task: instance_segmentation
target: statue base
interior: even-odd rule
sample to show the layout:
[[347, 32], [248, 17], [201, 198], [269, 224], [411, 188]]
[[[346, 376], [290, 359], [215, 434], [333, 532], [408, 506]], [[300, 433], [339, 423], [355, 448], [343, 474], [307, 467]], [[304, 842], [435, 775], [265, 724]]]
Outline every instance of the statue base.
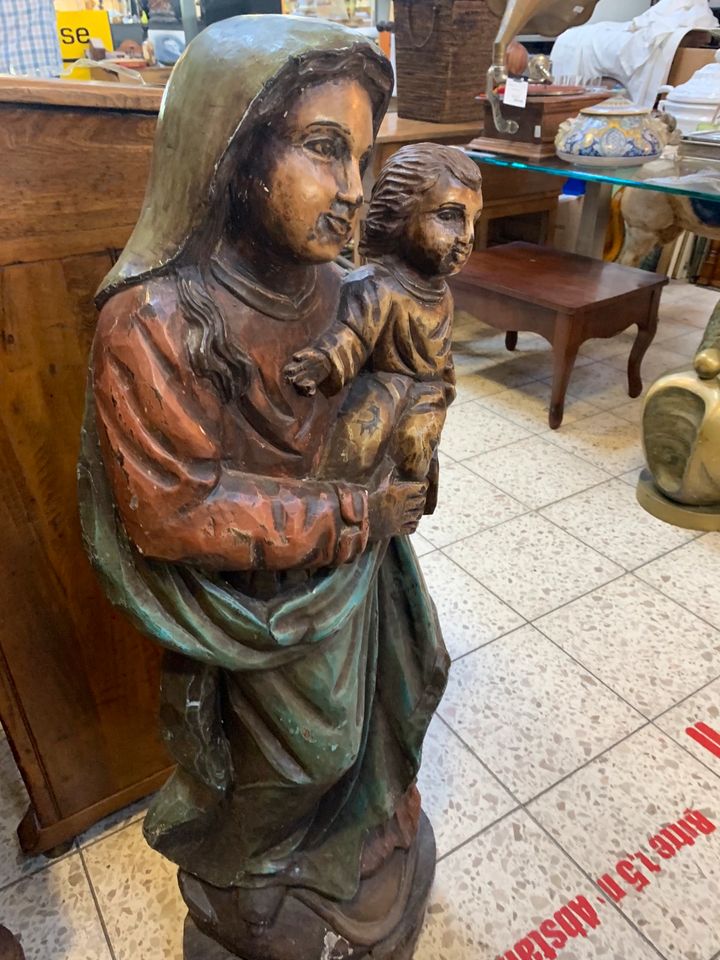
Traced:
[[663, 494], [656, 486], [649, 470], [644, 468], [638, 481], [636, 492], [637, 500], [644, 509], [653, 516], [665, 522], [682, 528], [708, 532], [715, 532], [720, 531], [720, 506], [694, 506], [677, 503]]
[[[277, 895], [275, 911], [263, 922], [250, 922], [246, 891], [214, 888], [181, 871], [179, 878], [182, 893], [189, 909], [184, 936], [184, 960], [363, 960], [412, 960], [423, 922], [435, 870], [436, 849], [432, 827], [423, 813], [415, 843], [410, 850], [396, 849], [379, 870], [363, 880], [354, 899], [348, 902], [332, 901], [316, 893], [302, 889], [288, 888]], [[259, 905], [271, 905], [275, 895], [272, 889], [257, 892]]]

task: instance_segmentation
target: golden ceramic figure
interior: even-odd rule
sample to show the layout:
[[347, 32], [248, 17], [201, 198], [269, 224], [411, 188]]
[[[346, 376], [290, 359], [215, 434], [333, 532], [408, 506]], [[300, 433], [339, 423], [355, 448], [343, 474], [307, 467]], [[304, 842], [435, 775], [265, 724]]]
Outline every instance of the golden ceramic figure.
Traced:
[[656, 516], [670, 523], [691, 529], [720, 530], [720, 303], [713, 312], [693, 362], [693, 369], [685, 369], [664, 375], [652, 385], [646, 398], [643, 415], [643, 439], [648, 467], [641, 476], [638, 486], [638, 498], [643, 507]]
[[416, 144], [402, 148], [387, 163], [375, 184], [364, 229], [361, 250], [371, 263], [349, 274], [343, 282], [338, 316], [330, 329], [310, 346], [298, 352], [286, 369], [286, 376], [302, 394], [313, 395], [317, 388], [330, 397], [354, 380], [336, 427], [336, 440], [329, 445], [334, 457], [324, 465], [324, 472], [335, 476], [340, 465], [354, 459], [360, 482], [372, 475], [390, 440], [398, 480], [425, 481], [431, 471], [448, 405], [455, 397], [455, 378], [451, 352], [453, 300], [445, 278], [457, 273], [467, 261], [473, 246], [475, 222], [482, 209], [481, 176], [478, 167], [458, 148], [429, 144]]
[[517, 132], [518, 124], [502, 115], [500, 96], [496, 90], [506, 82], [508, 76], [507, 53], [514, 39], [519, 33], [538, 34], [554, 38], [567, 29], [587, 22], [599, 0], [488, 0], [488, 5], [494, 14], [502, 17], [493, 46], [493, 62], [488, 70], [486, 92], [492, 109], [495, 126], [498, 131], [511, 135]]

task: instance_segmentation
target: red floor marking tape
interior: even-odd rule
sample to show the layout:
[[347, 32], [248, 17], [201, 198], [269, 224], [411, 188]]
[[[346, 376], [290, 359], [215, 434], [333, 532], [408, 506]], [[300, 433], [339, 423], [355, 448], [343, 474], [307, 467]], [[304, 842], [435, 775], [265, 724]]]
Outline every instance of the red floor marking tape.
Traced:
[[[630, 891], [641, 893], [653, 880], [653, 874], [662, 873], [662, 861], [673, 859], [685, 846], [692, 846], [703, 838], [715, 833], [717, 826], [699, 810], [686, 809], [681, 817], [659, 829], [657, 833], [648, 837], [647, 845], [660, 859], [660, 863], [641, 850], [628, 854], [617, 862], [612, 870], [595, 879], [596, 886], [606, 895], [594, 897], [601, 907], [611, 901], [617, 905]], [[586, 896], [578, 895], [561, 906], [549, 917], [540, 922], [510, 949], [498, 956], [496, 960], [554, 960], [577, 936], [584, 937], [601, 925], [601, 918]], [[718, 740], [718, 748], [720, 752], [720, 734], [710, 731]]]
[[720, 758], [720, 734], [707, 724], [703, 722], [697, 722], [694, 727], [688, 727], [685, 732], [700, 745], [715, 755]]

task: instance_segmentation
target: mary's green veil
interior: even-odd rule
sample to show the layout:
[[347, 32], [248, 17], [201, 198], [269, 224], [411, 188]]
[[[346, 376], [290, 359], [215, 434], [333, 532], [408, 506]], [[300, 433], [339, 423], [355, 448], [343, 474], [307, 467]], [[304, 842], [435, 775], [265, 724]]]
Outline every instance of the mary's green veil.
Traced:
[[100, 286], [97, 299], [102, 303], [119, 288], [161, 271], [175, 261], [208, 218], [215, 199], [222, 194], [228, 174], [222, 163], [231, 145], [251, 129], [274, 92], [290, 92], [291, 84], [300, 88], [336, 74], [347, 58], [361, 58], [373, 103], [376, 133], [382, 119], [392, 90], [392, 71], [389, 63], [372, 42], [354, 30], [324, 21], [277, 15], [236, 17], [213, 24], [193, 40], [177, 64], [163, 97], [155, 140], [151, 172], [140, 218], [120, 258]]

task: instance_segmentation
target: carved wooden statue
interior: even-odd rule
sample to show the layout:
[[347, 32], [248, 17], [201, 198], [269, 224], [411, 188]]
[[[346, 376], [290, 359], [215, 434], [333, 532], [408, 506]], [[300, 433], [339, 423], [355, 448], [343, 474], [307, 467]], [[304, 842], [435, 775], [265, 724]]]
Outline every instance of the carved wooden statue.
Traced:
[[638, 487], [638, 500], [649, 512], [667, 522], [691, 529], [720, 531], [720, 304], [714, 310], [693, 361], [693, 368], [666, 374], [654, 383], [647, 393], [643, 413], [643, 438], [648, 468], [641, 475]]
[[0, 960], [25, 960], [25, 954], [17, 938], [8, 930], [0, 924]]
[[425, 732], [445, 686], [448, 662], [434, 610], [407, 535], [415, 528], [437, 482], [436, 449], [446, 404], [454, 394], [449, 346], [452, 305], [443, 277], [459, 269], [468, 254], [481, 203], [478, 172], [460, 151], [418, 145], [391, 162], [377, 184], [364, 239], [371, 265], [345, 279], [333, 263], [351, 235], [362, 200], [361, 177], [392, 90], [390, 65], [370, 42], [344, 27], [288, 17], [243, 17], [214, 24], [193, 41], [172, 74], [162, 110], [145, 205], [131, 239], [99, 293], [100, 316], [93, 350], [80, 470], [81, 510], [88, 549], [113, 601], [166, 650], [161, 722], [178, 770], [154, 801], [144, 824], [148, 842], [178, 865], [181, 890], [189, 911], [185, 935], [186, 960], [310, 960], [350, 958], [411, 959], [434, 872], [434, 839], [415, 785]]
[[445, 277], [458, 272], [472, 251], [474, 224], [482, 209], [480, 169], [457, 148], [415, 143], [398, 151], [384, 167], [374, 187], [360, 250], [372, 263], [348, 275], [342, 284], [337, 321], [311, 345], [297, 353], [285, 369], [286, 379], [305, 395], [312, 396], [318, 387], [330, 397], [349, 384], [351, 388], [334, 429], [323, 471], [336, 477], [353, 462], [359, 483], [372, 477], [384, 455], [391, 454], [397, 480], [429, 482], [428, 500], [434, 505], [437, 491], [437, 449], [447, 407], [455, 397], [455, 378], [451, 352], [453, 301]]
[[673, 242], [685, 230], [713, 240], [720, 239], [720, 204], [714, 201], [708, 201], [638, 188], [626, 187], [621, 190], [620, 211], [623, 222], [623, 234], [622, 245], [617, 259], [619, 263], [630, 266], [638, 266], [655, 247]]

